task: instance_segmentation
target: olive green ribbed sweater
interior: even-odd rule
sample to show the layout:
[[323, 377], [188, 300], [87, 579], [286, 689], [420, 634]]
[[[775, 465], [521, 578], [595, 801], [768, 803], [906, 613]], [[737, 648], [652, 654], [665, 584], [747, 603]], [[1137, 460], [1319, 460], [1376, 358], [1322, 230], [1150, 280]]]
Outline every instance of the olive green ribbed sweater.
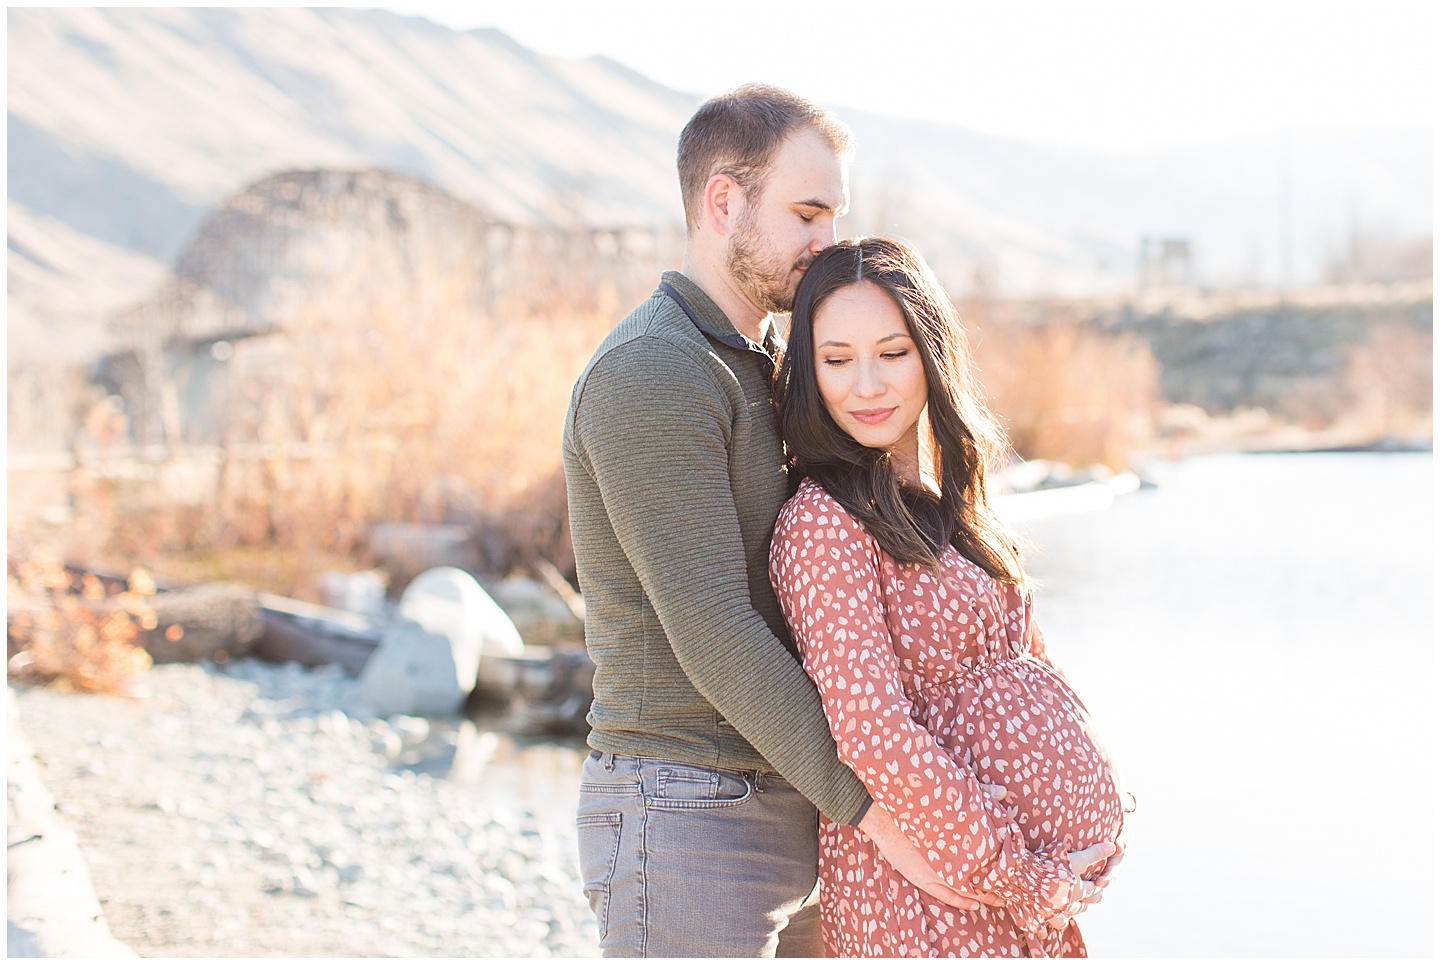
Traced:
[[[858, 779], [839, 761], [816, 691], [792, 652], [793, 646], [768, 579], [768, 548], [776, 517], [788, 494], [777, 422], [769, 397], [770, 359], [760, 351], [729, 346], [699, 331], [672, 298], [658, 290], [608, 334], [575, 386], [565, 427], [564, 451], [571, 529], [586, 612], [586, 639], [596, 667], [589, 745], [603, 752], [674, 759], [711, 767], [776, 770], [836, 822], [852, 823], [870, 798]], [[661, 278], [683, 296], [704, 325], [718, 336], [735, 336], [736, 330], [702, 290], [676, 271]]]

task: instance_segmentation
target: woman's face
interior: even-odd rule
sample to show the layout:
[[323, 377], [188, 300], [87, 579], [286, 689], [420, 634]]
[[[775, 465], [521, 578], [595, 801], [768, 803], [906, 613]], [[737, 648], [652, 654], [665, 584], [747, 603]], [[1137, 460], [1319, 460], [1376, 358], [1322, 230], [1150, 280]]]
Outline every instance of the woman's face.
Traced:
[[900, 309], [885, 290], [867, 281], [836, 290], [815, 311], [813, 321], [814, 361], [819, 389], [827, 410], [839, 427], [864, 446], [890, 450], [902, 470], [918, 478], [918, 421], [927, 401], [927, 384], [922, 361]]

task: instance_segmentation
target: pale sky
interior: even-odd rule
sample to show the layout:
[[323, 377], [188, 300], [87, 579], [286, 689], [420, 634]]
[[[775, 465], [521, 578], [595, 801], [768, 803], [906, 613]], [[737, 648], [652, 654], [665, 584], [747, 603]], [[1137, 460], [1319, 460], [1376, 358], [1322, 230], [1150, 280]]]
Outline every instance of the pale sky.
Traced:
[[1096, 0], [1005, 0], [1001, 2], [885, 0], [794, 3], [783, 0], [732, 0], [710, 4], [670, 0], [484, 0], [462, 3], [404, 0], [384, 6], [458, 28], [496, 26], [530, 49], [570, 57], [604, 54], [669, 87], [706, 96], [754, 79], [780, 84], [827, 105], [948, 122], [985, 133], [1121, 148], [1155, 142], [1202, 139], [1294, 126], [1432, 126], [1436, 110], [1436, 2], [1432, 0], [1310, 0]]

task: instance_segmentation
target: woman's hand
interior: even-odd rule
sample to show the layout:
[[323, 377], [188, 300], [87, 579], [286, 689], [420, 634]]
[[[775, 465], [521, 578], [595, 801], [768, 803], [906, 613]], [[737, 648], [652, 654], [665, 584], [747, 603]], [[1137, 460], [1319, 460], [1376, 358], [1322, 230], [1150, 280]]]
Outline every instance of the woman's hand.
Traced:
[[1107, 860], [1101, 873], [1093, 880], [1103, 891], [1113, 879], [1114, 874], [1123, 858], [1125, 851], [1125, 842], [1122, 834], [1115, 843], [1116, 849], [1115, 853]]
[[[1063, 931], [1074, 916], [1082, 912], [1090, 905], [1099, 902], [1116, 866], [1123, 855], [1123, 845], [1119, 841], [1101, 843], [1067, 854], [1075, 879], [1070, 902], [1063, 913], [1047, 922], [1045, 926], [1053, 932]], [[1088, 875], [1097, 875], [1093, 881]]]

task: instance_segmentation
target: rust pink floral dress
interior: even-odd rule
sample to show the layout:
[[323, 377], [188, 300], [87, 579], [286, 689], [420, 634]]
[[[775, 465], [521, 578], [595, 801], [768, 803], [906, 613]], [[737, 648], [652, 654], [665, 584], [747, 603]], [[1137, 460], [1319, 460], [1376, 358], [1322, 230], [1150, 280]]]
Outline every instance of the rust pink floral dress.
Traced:
[[[951, 547], [944, 550], [939, 578], [923, 567], [897, 564], [829, 494], [808, 478], [780, 513], [771, 549], [769, 574], [810, 676], [817, 685], [841, 756], [912, 841], [920, 845], [941, 877], [968, 891], [1002, 897], [1006, 907], [966, 912], [936, 903], [892, 869], [865, 835], [853, 828], [821, 819], [822, 928], [828, 954], [849, 957], [944, 956], [1084, 956], [1086, 947], [1074, 922], [1057, 934], [1042, 927], [1068, 904], [1073, 881], [1066, 852], [1119, 837], [1124, 808], [1116, 771], [1081, 702], [1048, 659], [1028, 600], [1017, 587], [998, 582]], [[1009, 796], [996, 804], [983, 792], [979, 782], [1004, 785]]]

